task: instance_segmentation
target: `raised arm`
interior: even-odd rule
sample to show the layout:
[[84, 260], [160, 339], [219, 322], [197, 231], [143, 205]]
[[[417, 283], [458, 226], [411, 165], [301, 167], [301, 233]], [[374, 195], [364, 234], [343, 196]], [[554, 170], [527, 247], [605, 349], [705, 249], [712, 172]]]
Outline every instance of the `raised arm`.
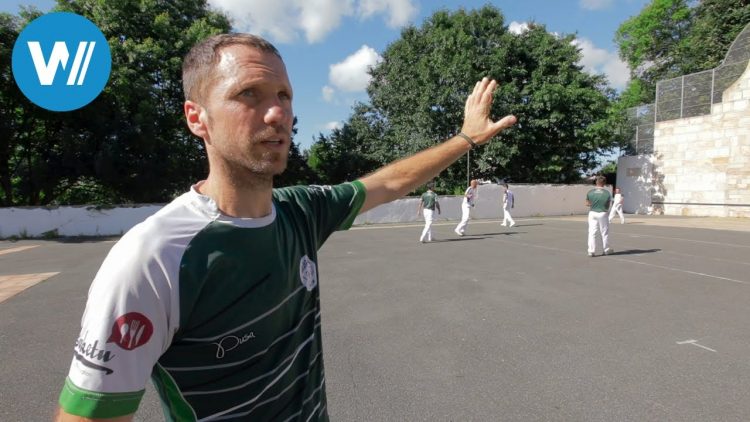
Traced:
[[[398, 199], [435, 176], [459, 158], [472, 147], [467, 140], [457, 135], [440, 144], [403, 159], [394, 162], [360, 179], [367, 189], [367, 197], [360, 212], [364, 212], [379, 205]], [[476, 84], [465, 105], [465, 115], [461, 132], [472, 139], [476, 145], [484, 144], [501, 131], [515, 124], [516, 118], [510, 114], [494, 123], [489, 116], [493, 98], [493, 93], [497, 86], [496, 81], [484, 78]]]

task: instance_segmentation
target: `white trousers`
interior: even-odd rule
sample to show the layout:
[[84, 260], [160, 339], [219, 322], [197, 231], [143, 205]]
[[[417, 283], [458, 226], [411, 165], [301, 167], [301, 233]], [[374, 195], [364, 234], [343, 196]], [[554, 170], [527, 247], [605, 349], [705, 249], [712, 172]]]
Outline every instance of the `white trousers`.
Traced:
[[622, 204], [617, 204], [612, 207], [610, 211], [608, 219], [610, 223], [614, 218], [615, 214], [618, 214], [620, 219], [620, 223], [623, 224], [625, 223], [625, 220], [622, 208]]
[[467, 203], [462, 203], [462, 218], [455, 230], [456, 231], [461, 233], [465, 233], [466, 227], [468, 226], [468, 222], [470, 217], [471, 206]]
[[433, 222], [433, 218], [434, 210], [423, 208], [423, 214], [425, 222], [425, 225], [420, 238], [420, 241], [424, 242], [425, 241], [432, 241], [432, 232], [431, 227]]
[[508, 204], [504, 204], [503, 208], [504, 212], [504, 216], [502, 225], [506, 225], [510, 224], [511, 225], [515, 225], [515, 222], [512, 217], [510, 211]]
[[596, 237], [599, 232], [601, 235], [603, 246], [603, 250], [607, 250], [610, 249], [608, 237], [609, 223], [607, 212], [599, 212], [589, 211], [588, 216], [588, 253], [596, 253]]

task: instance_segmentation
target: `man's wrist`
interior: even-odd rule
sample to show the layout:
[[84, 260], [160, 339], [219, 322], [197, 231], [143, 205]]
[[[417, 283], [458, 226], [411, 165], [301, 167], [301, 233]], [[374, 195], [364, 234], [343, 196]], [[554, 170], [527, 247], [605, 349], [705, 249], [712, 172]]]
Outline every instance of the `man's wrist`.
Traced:
[[472, 149], [476, 148], [477, 144], [470, 136], [461, 131], [456, 135], [462, 138], [469, 144], [471, 149]]

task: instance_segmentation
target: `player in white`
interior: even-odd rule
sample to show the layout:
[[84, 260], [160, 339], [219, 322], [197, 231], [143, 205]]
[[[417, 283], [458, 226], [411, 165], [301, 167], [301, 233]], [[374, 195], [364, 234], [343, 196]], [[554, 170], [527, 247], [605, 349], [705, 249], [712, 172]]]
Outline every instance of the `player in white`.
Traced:
[[474, 207], [477, 196], [478, 188], [478, 184], [477, 180], [470, 180], [470, 186], [466, 190], [463, 198], [461, 207], [462, 209], [462, 219], [454, 231], [454, 232], [460, 236], [464, 236], [470, 216], [471, 208]]
[[613, 200], [613, 206], [611, 207], [608, 219], [611, 223], [617, 213], [620, 219], [621, 224], [625, 224], [625, 220], [623, 212], [623, 206], [624, 198], [619, 188], [615, 188], [615, 194]]
[[507, 183], [504, 183], [503, 185], [505, 189], [503, 196], [503, 209], [504, 213], [503, 222], [500, 226], [507, 226], [512, 227], [516, 225], [516, 224], [511, 215], [510, 211], [514, 206], [514, 194], [509, 188]]
[[441, 212], [437, 195], [433, 190], [433, 184], [429, 183], [427, 186], [427, 191], [421, 196], [417, 213], [422, 212], [425, 221], [425, 225], [420, 238], [420, 242], [424, 243], [433, 241], [431, 226], [433, 222], [434, 211], [437, 210], [439, 215]]

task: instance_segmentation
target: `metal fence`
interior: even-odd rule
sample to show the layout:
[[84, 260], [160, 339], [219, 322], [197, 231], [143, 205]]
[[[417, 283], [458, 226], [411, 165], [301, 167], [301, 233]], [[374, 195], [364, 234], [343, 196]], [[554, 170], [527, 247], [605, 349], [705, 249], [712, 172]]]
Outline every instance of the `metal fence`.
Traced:
[[650, 104], [632, 108], [628, 110], [628, 119], [635, 128], [631, 142], [632, 147], [637, 155], [650, 154], [653, 152], [654, 140], [655, 118], [655, 104]]
[[631, 144], [637, 154], [647, 154], [653, 152], [653, 139], [655, 123], [664, 121], [710, 114], [712, 105], [722, 102], [722, 94], [728, 88], [741, 76], [746, 69], [750, 60], [750, 23], [745, 28], [734, 41], [721, 65], [713, 69], [708, 70], [658, 82], [656, 88], [656, 100], [655, 104], [644, 105], [630, 109], [628, 113], [635, 130]]

